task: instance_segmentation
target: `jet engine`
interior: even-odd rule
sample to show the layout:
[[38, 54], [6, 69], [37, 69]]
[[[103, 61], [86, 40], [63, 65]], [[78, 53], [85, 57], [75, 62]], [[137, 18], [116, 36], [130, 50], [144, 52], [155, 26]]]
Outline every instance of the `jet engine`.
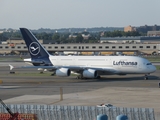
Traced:
[[98, 75], [96, 70], [92, 69], [86, 69], [88, 70], [84, 70], [83, 73], [83, 77], [88, 78], [96, 78]]
[[62, 77], [70, 76], [71, 72], [70, 69], [66, 68], [61, 68], [56, 70], [56, 75]]

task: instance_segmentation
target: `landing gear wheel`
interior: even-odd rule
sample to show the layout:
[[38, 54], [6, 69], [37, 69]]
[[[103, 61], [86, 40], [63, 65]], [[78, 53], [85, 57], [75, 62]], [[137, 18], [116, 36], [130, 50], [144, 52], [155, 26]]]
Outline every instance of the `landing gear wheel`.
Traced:
[[148, 77], [144, 77], [145, 80], [148, 80]]
[[98, 76], [97, 75], [96, 79], [100, 79], [102, 77]]
[[144, 79], [147, 80], [148, 80], [148, 75], [145, 75]]
[[55, 75], [55, 72], [54, 72], [50, 75], [53, 76]]
[[80, 75], [75, 78], [79, 79], [83, 79], [84, 78]]

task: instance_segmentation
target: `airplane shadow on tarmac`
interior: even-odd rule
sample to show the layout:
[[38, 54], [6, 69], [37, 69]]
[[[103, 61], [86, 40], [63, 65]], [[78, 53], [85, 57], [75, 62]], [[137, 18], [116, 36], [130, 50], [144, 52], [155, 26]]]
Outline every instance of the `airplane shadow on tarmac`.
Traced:
[[125, 75], [127, 76], [117, 76], [115, 77], [111, 76], [113, 77], [108, 76], [110, 77], [103, 76], [99, 79], [82, 79], [82, 81], [89, 82], [96, 82], [94, 81], [99, 82], [105, 82], [103, 81], [109, 82], [124, 81], [138, 81], [142, 80], [147, 81], [154, 80], [158, 80], [156, 81], [160, 80], [160, 78], [157, 76], [152, 75], [148, 76], [148, 80], [145, 80], [144, 80], [144, 76], [143, 75], [141, 76], [129, 76]]
[[[103, 76], [100, 80], [107, 80], [108, 81], [108, 80], [112, 81], [116, 81], [114, 80], [119, 81], [133, 81], [140, 80], [144, 80], [144, 76], [134, 76], [130, 77], [128, 76], [124, 77], [120, 76], [121, 77], [115, 77], [117, 78], [111, 77], [113, 78], [107, 78], [107, 79], [104, 77], [103, 79]], [[160, 78], [156, 76], [150, 76], [149, 75], [148, 80], [157, 80]]]

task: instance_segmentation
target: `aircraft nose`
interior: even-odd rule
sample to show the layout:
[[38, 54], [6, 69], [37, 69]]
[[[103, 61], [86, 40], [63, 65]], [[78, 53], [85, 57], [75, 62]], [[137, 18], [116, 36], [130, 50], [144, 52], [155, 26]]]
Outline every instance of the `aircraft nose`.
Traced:
[[151, 72], [155, 72], [156, 71], [156, 67], [153, 65], [152, 64], [151, 71]]

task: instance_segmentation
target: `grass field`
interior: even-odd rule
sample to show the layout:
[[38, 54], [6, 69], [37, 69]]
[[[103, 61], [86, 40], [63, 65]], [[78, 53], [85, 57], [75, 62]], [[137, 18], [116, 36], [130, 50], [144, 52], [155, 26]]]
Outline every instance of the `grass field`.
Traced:
[[160, 56], [150, 56], [146, 57], [143, 57], [149, 60], [151, 62], [160, 62]]
[[10, 61], [23, 61], [23, 59], [19, 56], [0, 56], [0, 61], [7, 61], [5, 62]]
[[160, 65], [156, 65], [157, 70], [160, 70]]

